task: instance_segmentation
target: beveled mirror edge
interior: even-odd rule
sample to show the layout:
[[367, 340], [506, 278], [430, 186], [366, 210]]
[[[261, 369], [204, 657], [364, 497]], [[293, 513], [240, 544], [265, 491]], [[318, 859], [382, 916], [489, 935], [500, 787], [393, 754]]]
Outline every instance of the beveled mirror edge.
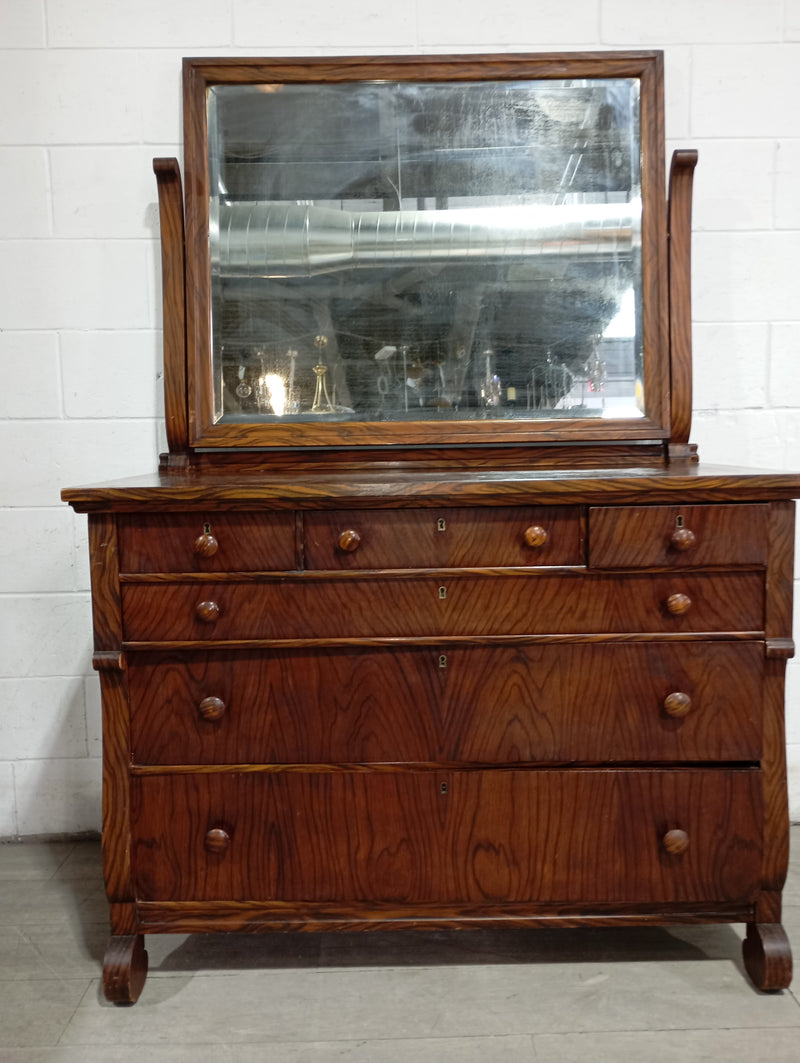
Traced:
[[[188, 58], [184, 60], [184, 112], [186, 211], [186, 307], [188, 442], [189, 449], [371, 446], [376, 447], [474, 445], [493, 443], [535, 444], [539, 442], [566, 441], [667, 440], [670, 436], [669, 308], [664, 137], [663, 52], [651, 51], [402, 56], [347, 56], [299, 58]], [[645, 415], [642, 419], [572, 418], [432, 424], [424, 421], [395, 424], [376, 422], [331, 425], [239, 423], [214, 423], [210, 331], [210, 259], [208, 239], [208, 174], [206, 90], [216, 84], [254, 84], [266, 80], [287, 82], [372, 80], [379, 76], [393, 80], [511, 80], [545, 78], [635, 77], [641, 81], [642, 229], [642, 265]]]

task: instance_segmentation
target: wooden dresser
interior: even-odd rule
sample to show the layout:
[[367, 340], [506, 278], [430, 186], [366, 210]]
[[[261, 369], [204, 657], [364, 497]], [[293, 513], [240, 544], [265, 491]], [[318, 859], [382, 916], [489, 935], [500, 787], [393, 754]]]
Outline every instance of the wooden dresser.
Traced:
[[[780, 921], [789, 842], [782, 696], [785, 662], [792, 654], [793, 499], [800, 491], [800, 476], [702, 466], [690, 444], [689, 214], [693, 152], [674, 162], [669, 208], [664, 193], [660, 55], [623, 53], [609, 56], [268, 61], [186, 61], [187, 236], [180, 180], [172, 160], [156, 160], [162, 216], [167, 414], [170, 451], [156, 476], [64, 491], [66, 501], [89, 516], [96, 665], [102, 685], [104, 746], [103, 853], [112, 929], [104, 970], [105, 995], [119, 1004], [136, 1001], [148, 969], [143, 934], [165, 932], [563, 926], [744, 922], [746, 970], [760, 989], [783, 989], [791, 979], [791, 952]], [[228, 114], [229, 186], [243, 163], [241, 123], [253, 121], [254, 94], [244, 93], [244, 118], [225, 97], [209, 104], [209, 86], [374, 86], [390, 77], [403, 87], [536, 83], [567, 89], [588, 83], [605, 93], [604, 78], [636, 80], [645, 209], [639, 245], [644, 247], [637, 336], [644, 341], [642, 417], [589, 416], [586, 394], [609, 386], [590, 359], [576, 405], [541, 407], [541, 379], [554, 380], [552, 355], [525, 368], [528, 404], [520, 417], [517, 386], [474, 338], [478, 381], [464, 388], [450, 420], [407, 415], [427, 376], [444, 384], [449, 367], [444, 347], [386, 345], [369, 353], [379, 375], [380, 415], [358, 418], [364, 377], [341, 372], [338, 403], [327, 390], [325, 357], [345, 352], [355, 313], [319, 285], [311, 291], [319, 331], [308, 341], [317, 387], [296, 398], [297, 351], [289, 348], [280, 409], [273, 393], [254, 413], [246, 404], [270, 376], [264, 353], [213, 356], [217, 336], [238, 312], [254, 279], [236, 275], [236, 219], [215, 246], [231, 194], [206, 207], [217, 159], [205, 123]], [[305, 213], [301, 278], [284, 279], [300, 245], [288, 238], [255, 278], [279, 273], [278, 294], [248, 308], [247, 326], [274, 335], [276, 300], [296, 301], [326, 254], [343, 254], [336, 220]], [[397, 416], [386, 415], [389, 367], [403, 357]], [[385, 270], [383, 264], [336, 272], [336, 286], [364, 284], [358, 270]], [[274, 144], [276, 181], [290, 183], [292, 162]], [[436, 248], [424, 217], [415, 232], [426, 257]], [[563, 361], [558, 370], [576, 396], [580, 372]], [[421, 303], [441, 273], [433, 269], [420, 282]], [[231, 413], [225, 396], [233, 390], [242, 403]]]

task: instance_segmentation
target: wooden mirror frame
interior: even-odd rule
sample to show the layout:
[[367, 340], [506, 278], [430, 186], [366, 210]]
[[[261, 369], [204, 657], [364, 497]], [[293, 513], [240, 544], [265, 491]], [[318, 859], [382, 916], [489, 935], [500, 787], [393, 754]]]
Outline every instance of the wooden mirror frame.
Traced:
[[[183, 204], [176, 162], [156, 159], [161, 207], [165, 318], [165, 383], [167, 394], [167, 426], [171, 453], [199, 450], [319, 447], [338, 449], [361, 446], [374, 448], [509, 445], [575, 442], [665, 442], [671, 438], [676, 406], [689, 410], [684, 384], [691, 379], [688, 367], [677, 375], [670, 365], [670, 321], [676, 319], [670, 302], [664, 145], [663, 53], [647, 52], [510, 55], [363, 57], [292, 59], [184, 59], [184, 105], [186, 196], [185, 256], [179, 249], [183, 244]], [[214, 422], [210, 330], [209, 182], [206, 92], [212, 85], [368, 81], [380, 78], [399, 81], [457, 81], [589, 78], [636, 78], [641, 82], [642, 266], [645, 417], [635, 419], [581, 418], [431, 422], [248, 423]], [[184, 332], [183, 352], [177, 350]]]

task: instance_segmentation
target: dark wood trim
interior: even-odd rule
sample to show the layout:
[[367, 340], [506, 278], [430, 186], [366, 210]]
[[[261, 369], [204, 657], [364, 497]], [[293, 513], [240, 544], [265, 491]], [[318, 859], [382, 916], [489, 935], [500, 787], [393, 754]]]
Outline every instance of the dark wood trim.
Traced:
[[89, 517], [89, 530], [95, 655], [94, 659], [98, 668], [102, 695], [103, 737], [102, 846], [104, 879], [109, 900], [119, 902], [132, 901], [135, 895], [131, 877], [128, 816], [129, 800], [128, 768], [130, 760], [127, 678], [122, 644], [121, 606], [119, 580], [119, 557], [116, 524], [113, 516], [102, 514]]
[[[456, 770], [460, 772], [485, 772], [487, 767], [485, 763], [453, 762], [443, 760], [434, 762], [348, 763], [275, 763], [261, 764], [247, 763], [225, 764], [131, 764], [131, 775], [137, 777], [183, 775], [189, 776], [243, 774], [259, 775], [298, 774], [318, 775], [325, 774], [405, 774], [410, 771], [423, 773]], [[601, 773], [611, 766], [615, 772], [642, 772], [642, 763], [635, 764], [607, 761], [600, 767], [597, 762], [569, 761], [538, 761], [533, 763], [515, 761], [490, 765], [493, 772], [530, 770], [540, 772], [560, 772], [566, 767], [576, 772]], [[648, 770], [666, 769], [686, 773], [705, 770], [709, 768], [742, 771], [757, 770], [757, 765], [738, 762], [732, 764], [716, 761], [711, 763], [699, 762], [649, 761], [646, 766]]]
[[784, 929], [779, 923], [759, 923], [748, 923], [746, 937], [743, 943], [743, 956], [746, 969], [755, 986], [762, 991], [775, 991], [787, 988], [791, 983], [793, 967], [791, 950], [788, 938]]
[[111, 937], [104, 957], [103, 976], [103, 984], [104, 994], [107, 1000], [118, 1005], [130, 1005], [136, 1002], [145, 983], [148, 967], [148, 955], [144, 947], [144, 938], [140, 933], [131, 935], [115, 935]]
[[743, 642], [763, 638], [763, 631], [741, 631], [695, 632], [668, 633], [664, 632], [544, 635], [422, 636], [384, 636], [349, 638], [275, 639], [186, 640], [127, 642], [123, 645], [125, 650], [135, 653], [140, 651], [209, 650], [244, 650], [353, 647], [366, 649], [370, 648], [391, 647], [479, 645], [526, 645], [568, 643], [629, 643], [662, 642], [727, 641]]
[[160, 220], [163, 312], [163, 352], [166, 432], [169, 450], [172, 455], [184, 454], [188, 449], [185, 288], [185, 240], [182, 185], [178, 160], [174, 158], [155, 158], [152, 163], [157, 182]]
[[665, 171], [664, 83], [663, 54], [658, 51], [653, 61], [643, 67], [641, 76], [642, 186], [642, 271], [644, 362], [644, 394], [647, 417], [669, 433], [669, 397], [667, 386], [669, 368], [669, 336], [667, 320], [668, 293], [667, 278], [667, 233]]
[[693, 178], [699, 154], [694, 150], [680, 150], [673, 153], [670, 170], [668, 219], [669, 233], [669, 318], [671, 422], [670, 445], [670, 457], [682, 454], [677, 448], [688, 444], [691, 427], [692, 405], [692, 331], [691, 308], [691, 229]]
[[549, 441], [604, 442], [666, 439], [669, 430], [649, 418], [616, 420], [594, 417], [581, 420], [575, 419], [487, 420], [438, 422], [426, 421], [402, 422], [341, 422], [328, 424], [310, 421], [296, 424], [221, 423], [209, 426], [191, 442], [198, 448], [235, 448], [359, 446], [372, 447], [402, 445], [430, 446], [436, 439], [443, 445], [485, 445], [491, 442], [513, 444]]
[[792, 659], [795, 654], [795, 644], [792, 638], [770, 638], [766, 640], [765, 649], [766, 656], [769, 658], [779, 658], [785, 660]]
[[[765, 814], [762, 888], [768, 891], [781, 891], [788, 870], [789, 848], [789, 816], [785, 737], [784, 700], [786, 656], [766, 653], [763, 715], [764, 723], [763, 756]], [[791, 639], [794, 551], [794, 502], [775, 502], [770, 511], [770, 541], [765, 604], [765, 633], [768, 640]]]
[[92, 659], [93, 668], [98, 671], [109, 670], [125, 671], [126, 667], [126, 661], [124, 653], [120, 650], [107, 650], [94, 653]]
[[209, 179], [207, 144], [206, 92], [209, 81], [196, 61], [183, 59], [184, 162], [187, 174], [192, 175], [186, 190], [185, 222], [186, 272], [185, 288], [186, 298], [187, 393], [188, 440], [191, 446], [201, 433], [201, 426], [213, 421], [213, 409], [204, 405], [213, 395], [210, 359], [210, 271], [208, 199]]
[[423, 55], [353, 55], [333, 56], [186, 58], [183, 64], [206, 85], [225, 83], [238, 84], [254, 84], [276, 82], [333, 82], [374, 79], [380, 74], [388, 78], [407, 81], [508, 80], [523, 78], [546, 78], [639, 77], [664, 54], [659, 50], [612, 51]]
[[[626, 440], [621, 442], [599, 442], [566, 443], [555, 441], [518, 446], [502, 445], [460, 445], [445, 447], [428, 446], [344, 447], [317, 449], [278, 448], [243, 451], [220, 450], [196, 451], [192, 453], [192, 468], [195, 473], [217, 472], [274, 474], [286, 469], [295, 475], [307, 472], [381, 470], [394, 473], [398, 470], [414, 471], [426, 468], [486, 470], [581, 468], [661, 468], [664, 463], [664, 442]], [[164, 468], [165, 473], [175, 470]]]
[[489, 929], [537, 927], [648, 926], [680, 924], [740, 922], [752, 917], [753, 905], [638, 905], [552, 906], [532, 904], [518, 905], [485, 905], [461, 908], [415, 905], [404, 909], [398, 906], [373, 904], [348, 909], [329, 906], [284, 903], [219, 902], [141, 902], [137, 905], [141, 932], [203, 933], [214, 929], [241, 932], [286, 931], [305, 932], [419, 929]]
[[111, 510], [136, 512], [213, 507], [224, 510], [301, 508], [306, 509], [435, 507], [443, 504], [468, 506], [554, 504], [637, 504], [768, 501], [800, 497], [800, 475], [783, 473], [757, 473], [742, 469], [698, 465], [686, 463], [659, 469], [648, 467], [624, 471], [580, 469], [567, 476], [545, 469], [480, 471], [448, 468], [407, 471], [395, 467], [390, 472], [376, 468], [349, 475], [336, 469], [314, 475], [301, 472], [249, 477], [211, 473], [203, 475], [189, 471], [157, 474], [115, 483], [62, 490], [62, 498], [80, 512]]

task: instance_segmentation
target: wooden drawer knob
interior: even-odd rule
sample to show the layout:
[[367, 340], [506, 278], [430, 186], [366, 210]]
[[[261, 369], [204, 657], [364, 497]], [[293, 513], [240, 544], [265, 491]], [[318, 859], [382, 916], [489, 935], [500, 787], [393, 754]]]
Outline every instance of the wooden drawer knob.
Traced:
[[545, 545], [549, 538], [547, 530], [539, 525], [532, 525], [527, 528], [524, 533], [524, 541], [527, 546], [533, 548], [540, 548]]
[[685, 552], [691, 549], [696, 544], [696, 536], [689, 528], [683, 527], [674, 529], [670, 537], [670, 544], [671, 548], [679, 552]]
[[338, 539], [338, 546], [342, 551], [349, 552], [355, 551], [359, 546], [361, 542], [361, 536], [355, 529], [347, 529], [342, 532]]
[[680, 593], [672, 593], [666, 600], [666, 607], [669, 613], [675, 616], [680, 616], [686, 614], [692, 605], [691, 599], [687, 595]]
[[684, 716], [690, 711], [692, 703], [690, 696], [682, 692], [673, 692], [666, 697], [663, 704], [664, 709], [667, 714], [675, 718], [679, 718]]
[[197, 708], [198, 714], [201, 719], [208, 721], [215, 721], [220, 719], [224, 714], [226, 710], [226, 704], [219, 698], [212, 695], [201, 700]]
[[231, 839], [229, 834], [223, 828], [212, 828], [207, 833], [204, 840], [204, 846], [206, 850], [211, 853], [220, 854], [224, 852], [228, 849]]
[[679, 855], [687, 851], [689, 844], [689, 836], [685, 831], [678, 829], [674, 829], [667, 832], [662, 839], [663, 846], [667, 852], [673, 855]]
[[218, 541], [211, 533], [204, 533], [195, 540], [194, 547], [194, 551], [197, 556], [207, 558], [211, 557], [217, 553], [219, 546]]
[[220, 615], [220, 609], [218, 604], [213, 601], [202, 601], [197, 606], [195, 611], [197, 619], [207, 623], [213, 623], [217, 621]]

